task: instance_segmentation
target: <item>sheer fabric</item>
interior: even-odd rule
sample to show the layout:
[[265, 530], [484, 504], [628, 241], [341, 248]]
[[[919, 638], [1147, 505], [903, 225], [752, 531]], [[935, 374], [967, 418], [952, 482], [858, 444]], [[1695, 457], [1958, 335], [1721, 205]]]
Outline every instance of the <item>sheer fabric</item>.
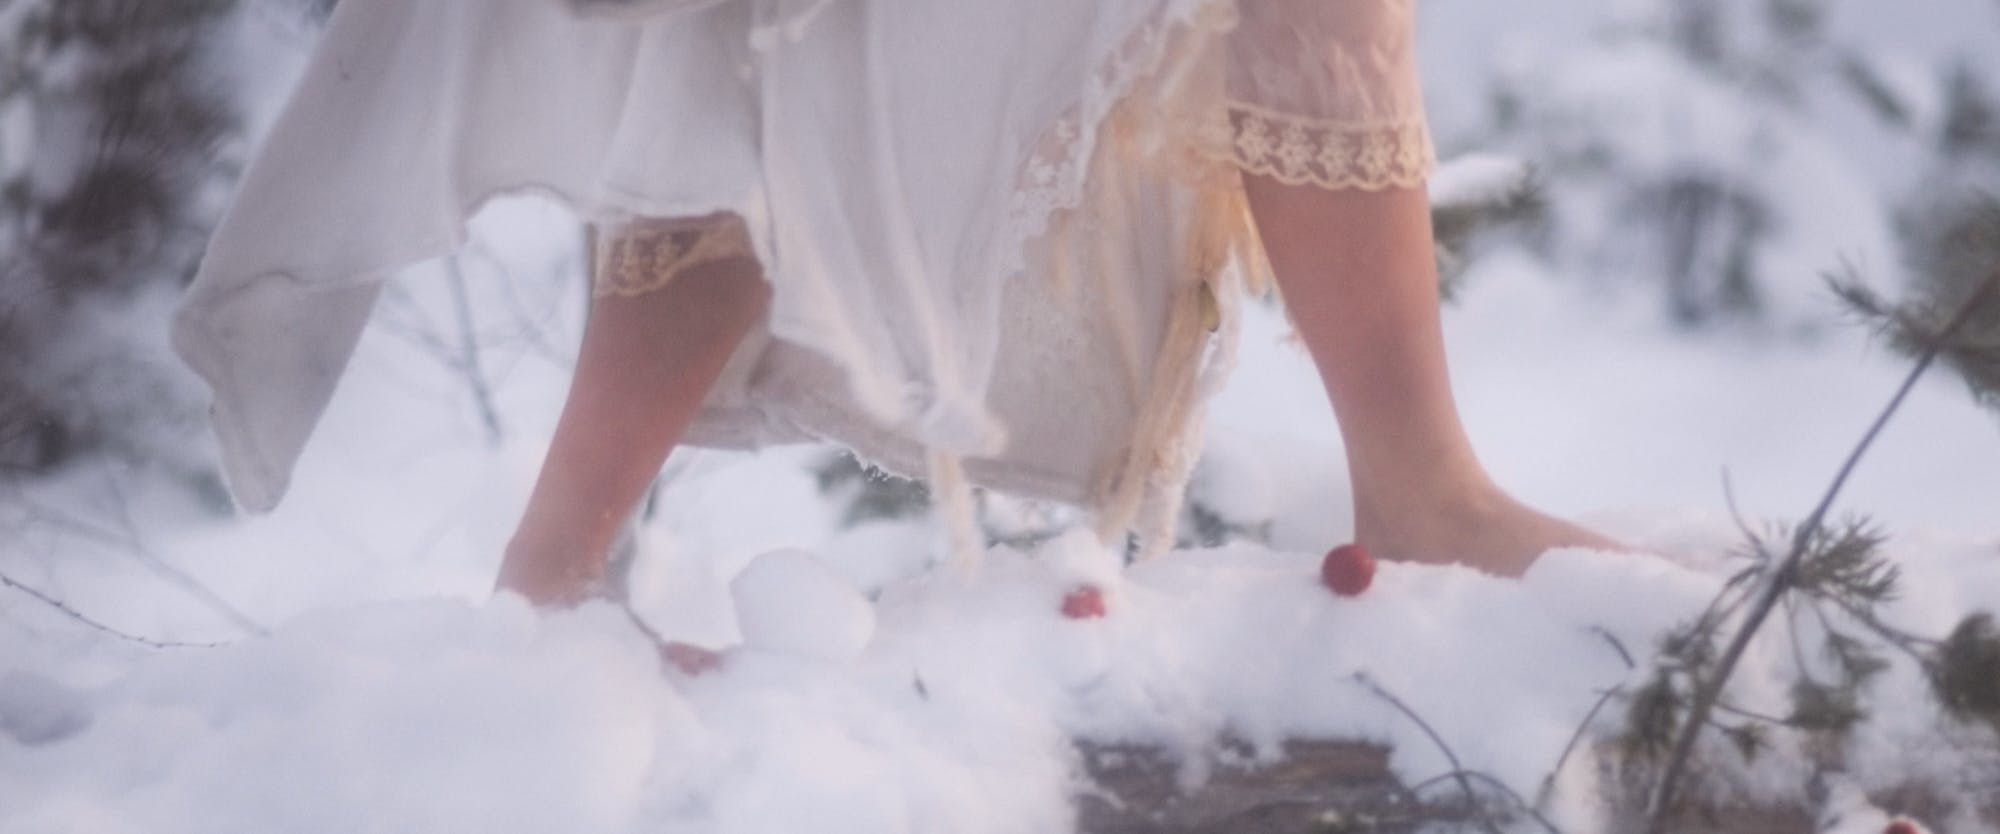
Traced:
[[[951, 470], [985, 486], [1097, 508], [1107, 537], [1130, 526], [1169, 542], [1179, 493], [1199, 451], [1200, 404], [1229, 370], [1237, 299], [1263, 272], [1238, 170], [1322, 188], [1416, 187], [1432, 161], [1412, 56], [1413, 0], [636, 0], [607, 15], [577, 16], [573, 0], [342, 0], [300, 85], [248, 172], [175, 324], [175, 347], [216, 389], [215, 419], [232, 488], [251, 510], [275, 504], [385, 281], [400, 266], [454, 250], [467, 217], [492, 195], [528, 189], [557, 195], [609, 230], [642, 218], [741, 218], [719, 238], [683, 229], [633, 242], [667, 273], [689, 259], [754, 252], [774, 288], [770, 317], [740, 347], [689, 433], [690, 442], [739, 448], [810, 439], [838, 441], [895, 471]], [[639, 273], [606, 276], [603, 292], [644, 292], [660, 278]]]
[[1100, 81], [1041, 137], [1017, 193], [1015, 220], [1023, 239], [1045, 232], [1051, 213], [1077, 205], [1088, 168], [1083, 152], [1118, 105], [1128, 111], [1127, 151], [1164, 158], [1165, 163], [1191, 172], [1202, 159], [1229, 163], [1248, 173], [1272, 177], [1288, 184], [1370, 191], [1421, 186], [1435, 164], [1415, 58], [1416, 0], [1210, 0], [1136, 29], [1100, 70]]
[[1227, 98], [1222, 117], [1228, 128], [1227, 156], [1250, 173], [1274, 177], [1288, 184], [1375, 190], [1421, 185], [1432, 166], [1432, 150], [1424, 119], [1414, 51], [1415, 0], [1242, 0], [1239, 20], [1228, 38]]

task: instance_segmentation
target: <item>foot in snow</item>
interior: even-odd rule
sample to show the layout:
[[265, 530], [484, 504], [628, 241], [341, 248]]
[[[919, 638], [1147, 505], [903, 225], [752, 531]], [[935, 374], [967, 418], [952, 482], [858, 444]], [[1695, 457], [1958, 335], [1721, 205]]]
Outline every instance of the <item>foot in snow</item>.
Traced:
[[660, 644], [659, 651], [662, 661], [681, 673], [693, 678], [717, 669], [722, 665], [722, 655], [715, 651], [691, 644], [675, 641], [667, 641]]
[[1558, 547], [1578, 547], [1614, 551], [1630, 551], [1626, 545], [1570, 522], [1540, 512], [1497, 490], [1484, 490], [1465, 497], [1428, 502], [1400, 513], [1379, 512], [1362, 505], [1356, 509], [1356, 540], [1380, 558], [1436, 564], [1456, 563], [1466, 565], [1501, 576], [1514, 577], [1523, 574], [1542, 553]]

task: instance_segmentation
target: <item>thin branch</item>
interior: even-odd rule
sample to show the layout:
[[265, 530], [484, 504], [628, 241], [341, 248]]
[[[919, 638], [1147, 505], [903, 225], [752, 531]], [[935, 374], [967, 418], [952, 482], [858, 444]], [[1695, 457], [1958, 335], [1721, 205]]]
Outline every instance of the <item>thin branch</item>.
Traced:
[[379, 306], [380, 312], [371, 324], [389, 334], [407, 341], [442, 358], [440, 362], [452, 363], [453, 350], [437, 333], [438, 329], [420, 303], [411, 297], [407, 288], [392, 283], [385, 290]]
[[193, 576], [162, 559], [146, 546], [132, 517], [123, 491], [107, 470], [104, 482], [114, 498], [113, 504], [128, 552], [157, 573], [249, 634], [260, 637], [270, 636], [269, 630], [245, 614]]
[[1740, 570], [1729, 578], [1694, 623], [1694, 631], [1707, 631], [1732, 617], [1745, 604], [1750, 596], [1742, 590], [1748, 581], [1760, 575], [1763, 569], [1761, 565], [1753, 565]]
[[1792, 586], [1797, 569], [1831, 507], [1859, 463], [1924, 374], [1940, 354], [1945, 343], [1961, 328], [1987, 297], [2000, 290], [2000, 269], [1995, 270], [1927, 343], [1915, 365], [1886, 406], [1853, 449], [1813, 511], [1794, 534], [1788, 555], [1773, 573], [1749, 614], [1722, 656], [1710, 680], [1701, 683], [1649, 805], [1647, 832], [1657, 834], [1664, 831], [1666, 817], [1696, 740], [1725, 685], [1756, 634], [1786, 591]]
[[[1814, 682], [1799, 634], [1800, 629], [1797, 616], [1798, 604], [1795, 598], [1787, 596], [1784, 601], [1787, 631], [1794, 662], [1801, 678], [1808, 683]], [[1823, 629], [1829, 634], [1832, 630], [1830, 624], [1826, 623], [1823, 613], [1819, 612], [1817, 606], [1813, 606], [1814, 613], [1818, 615]]]
[[[1455, 778], [1470, 804], [1476, 811], [1479, 806], [1479, 799], [1465, 768], [1452, 749], [1427, 721], [1401, 700], [1378, 684], [1365, 672], [1357, 671], [1352, 678], [1355, 682], [1411, 719], [1431, 740], [1446, 758], [1451, 767], [1449, 775]], [[1481, 813], [1480, 818], [1485, 828], [1493, 834], [1500, 834], [1498, 827], [1488, 815]]]
[[24, 494], [25, 490], [9, 489], [10, 497], [25, 513], [21, 516], [22, 528], [30, 529], [40, 526], [53, 528], [59, 533], [72, 535], [110, 547], [119, 548], [128, 547], [130, 543], [127, 537], [87, 520], [69, 515], [37, 501]]
[[[1845, 600], [1835, 597], [1825, 597], [1826, 601], [1830, 602], [1849, 616], [1921, 665], [1927, 660], [1924, 650], [1940, 645], [1940, 641], [1908, 633], [1882, 622], [1879, 618]], [[1825, 623], [1825, 616], [1815, 605], [1814, 609]]]
[[194, 577], [165, 561], [146, 546], [130, 513], [123, 490], [118, 487], [115, 477], [107, 469], [103, 474], [107, 490], [112, 496], [117, 530], [55, 509], [18, 494], [13, 497], [27, 512], [27, 517], [34, 524], [47, 525], [65, 533], [87, 539], [130, 555], [158, 575], [222, 617], [253, 636], [268, 636], [268, 630], [244, 614]]
[[171, 641], [162, 641], [136, 635], [114, 628], [83, 614], [62, 601], [14, 579], [0, 571], [0, 584], [20, 592], [90, 628], [119, 639], [157, 649], [214, 648], [229, 645], [225, 643], [198, 643]]
[[485, 428], [488, 446], [497, 446], [502, 439], [501, 421], [482, 364], [464, 271], [458, 257], [450, 257], [445, 265], [459, 332], [458, 358], [454, 365], [466, 379]]
[[1562, 771], [1569, 757], [1582, 740], [1588, 728], [1595, 720], [1597, 716], [1610, 701], [1626, 691], [1624, 685], [1616, 685], [1604, 691], [1579, 723], [1545, 778], [1532, 807], [1537, 810], [1543, 808], [1554, 794], [1557, 779]]
[[1628, 671], [1636, 668], [1637, 664], [1631, 653], [1618, 638], [1607, 629], [1601, 626], [1591, 626], [1589, 631], [1599, 636], [1616, 652]]
[[[1562, 834], [1561, 830], [1537, 809], [1531, 806], [1514, 790], [1496, 777], [1482, 771], [1466, 770], [1454, 770], [1425, 780], [1410, 788], [1412, 794], [1419, 794], [1429, 787], [1449, 779], [1454, 780], [1472, 780], [1481, 782], [1508, 799], [1518, 810], [1536, 822], [1550, 834]], [[1471, 810], [1476, 814], [1481, 814], [1476, 804]]]
[[[497, 283], [515, 326], [515, 336], [526, 344], [532, 352], [560, 367], [573, 368], [577, 359], [575, 352], [559, 349], [549, 337], [549, 324], [562, 313], [562, 304], [543, 302], [540, 314], [531, 314], [528, 303], [521, 298], [520, 281], [483, 239], [475, 238], [468, 242], [464, 257], [477, 258], [500, 279]], [[591, 286], [588, 263], [577, 267], [584, 272], [582, 280], [584, 286]]]
[[1733, 522], [1739, 531], [1746, 539], [1755, 540], [1756, 536], [1742, 515], [1735, 491], [1732, 476], [1728, 468], [1724, 467], [1721, 472], [1721, 484], [1726, 507], [1729, 512]]
[[[1715, 710], [1743, 718], [1779, 726], [1794, 726], [1794, 721], [1735, 706], [1719, 700], [1715, 704]], [[1712, 720], [1710, 725], [1717, 725]]]

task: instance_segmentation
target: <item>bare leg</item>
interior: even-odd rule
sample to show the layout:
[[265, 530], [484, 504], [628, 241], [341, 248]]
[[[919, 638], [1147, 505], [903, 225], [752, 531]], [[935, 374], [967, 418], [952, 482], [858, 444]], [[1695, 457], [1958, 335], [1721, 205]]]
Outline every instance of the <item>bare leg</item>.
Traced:
[[[574, 377], [550, 448], [521, 523], [508, 546], [497, 586], [520, 593], [538, 605], [570, 604], [581, 600], [601, 577], [618, 528], [658, 472], [741, 339], [763, 314], [771, 292], [754, 257], [738, 255], [687, 267], [659, 289], [639, 295], [598, 297], [593, 303]], [[617, 247], [602, 269], [621, 270]]]
[[1289, 312], [1317, 366], [1337, 416], [1350, 467], [1357, 541], [1384, 558], [1468, 564], [1500, 575], [1518, 575], [1547, 548], [1569, 545], [1616, 547], [1609, 539], [1524, 506], [1496, 486], [1478, 461], [1461, 424], [1449, 385], [1439, 314], [1427, 194], [1416, 188], [1372, 192], [1285, 185], [1271, 178], [1245, 176], [1252, 211]]

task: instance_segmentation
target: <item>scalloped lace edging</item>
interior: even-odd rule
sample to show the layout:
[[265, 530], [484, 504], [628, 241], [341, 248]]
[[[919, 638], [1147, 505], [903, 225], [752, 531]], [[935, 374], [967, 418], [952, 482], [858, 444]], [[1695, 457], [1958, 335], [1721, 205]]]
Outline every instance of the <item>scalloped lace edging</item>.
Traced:
[[698, 218], [633, 222], [617, 230], [600, 247], [599, 255], [602, 266], [594, 280], [592, 298], [635, 297], [661, 290], [679, 275], [692, 268], [732, 258], [755, 258], [754, 251], [745, 222], [733, 213]]
[[1371, 191], [1422, 186], [1434, 167], [1435, 158], [1425, 121], [1421, 117], [1383, 122], [1361, 122], [1313, 119], [1274, 111], [1241, 102], [1230, 102], [1225, 112], [1219, 113], [1202, 127], [1201, 145], [1211, 157], [1231, 162], [1248, 173], [1271, 177], [1291, 186], [1308, 184], [1328, 189], [1357, 189]]

